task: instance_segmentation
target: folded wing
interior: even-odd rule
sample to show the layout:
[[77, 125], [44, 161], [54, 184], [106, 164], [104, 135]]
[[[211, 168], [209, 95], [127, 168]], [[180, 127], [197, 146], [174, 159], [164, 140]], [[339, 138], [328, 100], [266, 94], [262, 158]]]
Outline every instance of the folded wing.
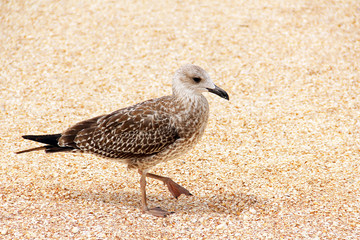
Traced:
[[75, 125], [64, 132], [59, 140], [59, 145], [65, 147], [73, 147], [88, 152], [99, 154], [106, 157], [117, 158], [126, 158], [141, 157], [151, 155], [160, 152], [169, 145], [175, 142], [179, 137], [173, 120], [169, 114], [144, 108], [135, 105], [134, 107], [127, 108], [119, 110], [108, 115], [104, 115], [81, 122]]

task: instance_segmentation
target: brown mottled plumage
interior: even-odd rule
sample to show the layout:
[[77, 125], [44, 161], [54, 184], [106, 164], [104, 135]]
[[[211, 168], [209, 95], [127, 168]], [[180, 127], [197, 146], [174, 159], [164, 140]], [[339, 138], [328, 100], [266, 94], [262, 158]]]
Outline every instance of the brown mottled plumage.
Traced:
[[181, 67], [175, 74], [173, 80], [173, 95], [153, 99], [104, 115], [80, 122], [69, 128], [60, 134], [46, 135], [27, 135], [22, 137], [26, 139], [48, 144], [44, 146], [18, 152], [20, 153], [43, 149], [47, 152], [78, 151], [92, 153], [128, 164], [128, 168], [137, 168], [141, 176], [140, 182], [142, 195], [142, 210], [156, 216], [166, 216], [171, 213], [159, 208], [148, 209], [146, 202], [146, 177], [154, 178], [164, 182], [172, 194], [176, 198], [182, 194], [191, 195], [189, 191], [174, 182], [169, 178], [147, 173], [150, 168], [161, 162], [167, 161], [178, 157], [190, 149], [199, 141], [205, 130], [209, 114], [209, 106], [207, 100], [201, 93], [208, 91], [216, 94], [224, 98], [229, 99], [225, 91], [214, 85], [207, 73], [198, 66], [188, 64]]

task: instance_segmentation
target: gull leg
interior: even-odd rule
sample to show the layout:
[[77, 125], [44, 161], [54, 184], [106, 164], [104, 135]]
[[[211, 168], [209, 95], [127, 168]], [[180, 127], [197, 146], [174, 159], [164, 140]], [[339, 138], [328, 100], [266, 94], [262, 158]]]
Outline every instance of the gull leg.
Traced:
[[147, 204], [146, 189], [146, 172], [144, 173], [140, 173], [141, 175], [140, 182], [141, 198], [141, 207], [143, 212], [149, 211], [148, 210]]
[[166, 216], [171, 214], [175, 212], [170, 212], [163, 210], [159, 207], [149, 209], [147, 205], [146, 188], [146, 179], [147, 171], [140, 171], [139, 169], [139, 173], [141, 174], [140, 182], [141, 198], [141, 205], [142, 211], [150, 214], [154, 216], [161, 217], [166, 217]]
[[146, 176], [147, 177], [153, 178], [162, 181], [168, 188], [168, 189], [172, 195], [176, 198], [177, 198], [182, 194], [184, 194], [188, 196], [192, 196], [192, 195], [189, 191], [172, 180], [171, 178], [165, 177], [150, 173], [147, 173]]

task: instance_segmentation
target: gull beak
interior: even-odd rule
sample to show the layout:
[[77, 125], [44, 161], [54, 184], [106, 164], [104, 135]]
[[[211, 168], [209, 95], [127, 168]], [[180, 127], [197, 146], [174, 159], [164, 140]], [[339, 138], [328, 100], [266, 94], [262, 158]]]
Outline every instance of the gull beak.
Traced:
[[215, 85], [215, 88], [214, 89], [208, 88], [207, 89], [208, 91], [217, 95], [224, 99], [229, 100], [229, 97], [226, 91], [225, 91], [219, 87]]

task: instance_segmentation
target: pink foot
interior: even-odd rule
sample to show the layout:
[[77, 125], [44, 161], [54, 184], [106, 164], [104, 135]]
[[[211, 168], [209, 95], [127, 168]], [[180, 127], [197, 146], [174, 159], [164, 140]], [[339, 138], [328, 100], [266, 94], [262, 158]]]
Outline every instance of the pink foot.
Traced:
[[182, 194], [184, 194], [188, 196], [192, 196], [192, 194], [186, 189], [175, 182], [170, 178], [166, 178], [164, 181], [164, 184], [166, 184], [171, 194], [176, 198], [177, 198]]
[[174, 213], [175, 212], [170, 212], [163, 210], [159, 207], [154, 207], [156, 208], [149, 209], [145, 211], [147, 213], [157, 217], [167, 217], [169, 215]]

